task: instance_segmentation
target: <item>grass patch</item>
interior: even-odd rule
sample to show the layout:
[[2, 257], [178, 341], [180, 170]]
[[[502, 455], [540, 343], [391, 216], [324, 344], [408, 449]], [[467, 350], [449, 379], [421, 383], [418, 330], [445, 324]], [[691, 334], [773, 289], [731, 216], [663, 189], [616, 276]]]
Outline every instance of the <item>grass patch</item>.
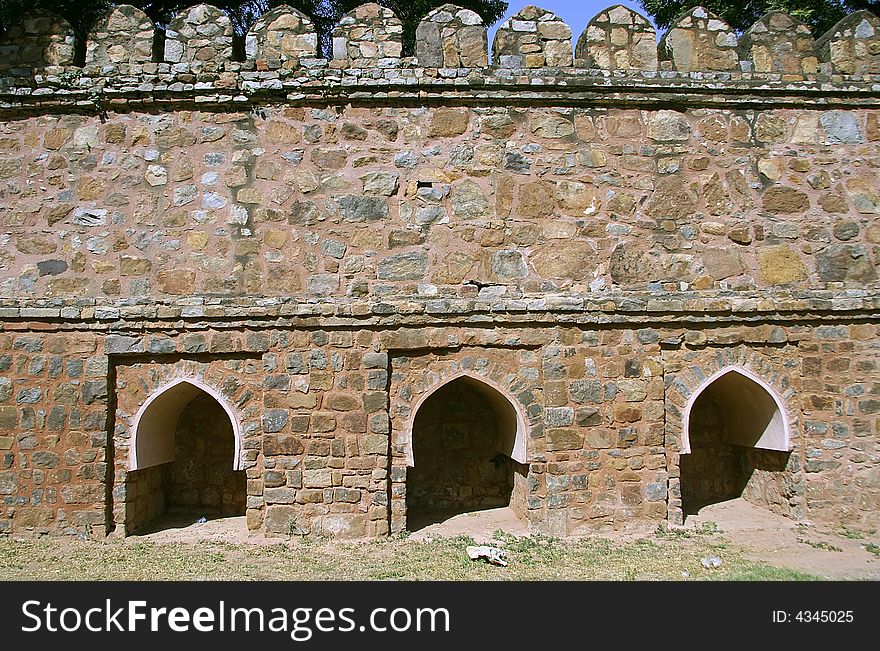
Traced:
[[874, 555], [875, 557], [880, 558], [880, 546], [873, 543], [869, 543], [865, 545], [865, 550]]
[[[680, 538], [677, 534], [620, 542], [602, 538], [567, 540], [538, 535], [525, 538], [497, 532], [496, 539], [506, 552], [509, 566], [503, 568], [469, 560], [464, 549], [474, 542], [467, 536], [419, 542], [400, 536], [364, 542], [298, 541], [264, 545], [210, 542], [165, 544], [131, 540], [86, 541], [52, 538], [20, 540], [0, 537], [0, 579], [5, 580], [459, 580], [719, 580], [806, 580], [810, 576], [745, 560], [737, 548], [699, 536]], [[712, 571], [701, 567], [700, 558], [713, 554], [723, 558], [723, 566]]]
[[858, 529], [842, 524], [838, 527], [836, 534], [849, 539], [857, 540], [861, 540], [865, 538], [869, 535], [873, 535], [876, 531], [875, 529], [863, 530]]
[[828, 551], [841, 552], [843, 551], [843, 549], [827, 542], [823, 541], [814, 541], [802, 538], [797, 538], [797, 542], [808, 545], [814, 548]]

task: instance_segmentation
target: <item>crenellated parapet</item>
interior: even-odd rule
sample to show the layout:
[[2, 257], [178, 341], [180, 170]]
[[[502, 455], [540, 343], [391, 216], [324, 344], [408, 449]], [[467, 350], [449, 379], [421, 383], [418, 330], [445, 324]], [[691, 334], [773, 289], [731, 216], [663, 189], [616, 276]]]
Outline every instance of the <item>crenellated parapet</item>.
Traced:
[[547, 67], [551, 68], [568, 67], [573, 65], [572, 49], [572, 33], [570, 27], [554, 13], [529, 4], [508, 20], [497, 30], [493, 45], [493, 63], [504, 68], [526, 68], [531, 69]]
[[616, 5], [596, 15], [590, 22], [577, 42], [575, 53], [576, 60], [583, 61], [585, 67], [609, 70], [657, 70], [657, 46], [655, 28], [645, 17], [621, 5]]
[[745, 32], [739, 42], [740, 58], [744, 61], [751, 61], [755, 72], [762, 73], [776, 73], [786, 75], [811, 75], [817, 73], [819, 62], [815, 50], [815, 43], [810, 29], [803, 23], [783, 12], [771, 11], [761, 18]]
[[737, 39], [735, 32], [727, 23], [702, 7], [695, 7], [677, 19], [661, 41], [658, 54], [664, 68], [684, 72], [706, 71], [710, 72], [734, 70], [738, 68]]
[[815, 46], [823, 61], [831, 64], [833, 74], [859, 76], [880, 74], [880, 19], [867, 11], [858, 11], [844, 18], [821, 38]]
[[103, 74], [107, 72], [134, 73], [142, 65], [152, 61], [155, 29], [152, 22], [146, 14], [139, 9], [128, 5], [120, 5], [112, 10], [96, 24], [89, 36], [86, 52], [86, 67], [95, 66], [100, 69], [95, 74]]
[[73, 65], [75, 54], [75, 39], [73, 29], [67, 21], [60, 17], [42, 10], [37, 10], [27, 15], [20, 23], [10, 27], [0, 39], [0, 74], [14, 76], [27, 76], [49, 68]]
[[303, 60], [315, 60], [318, 56], [318, 36], [313, 23], [308, 17], [298, 10], [286, 5], [282, 5], [264, 15], [251, 27], [246, 38], [245, 47], [246, 58], [255, 62], [258, 70], [278, 68], [290, 69], [299, 68]]
[[[318, 87], [403, 86], [440, 95], [450, 86], [526, 85], [531, 87], [602, 86], [614, 80], [627, 84], [680, 85], [708, 90], [707, 79], [738, 93], [743, 87], [765, 84], [813, 92], [829, 81], [872, 93], [880, 79], [880, 19], [867, 11], [853, 13], [815, 41], [806, 24], [776, 10], [762, 17], [738, 39], [732, 27], [700, 6], [681, 16], [659, 42], [648, 18], [617, 4], [596, 14], [572, 48], [572, 29], [555, 13], [529, 5], [499, 27], [489, 53], [487, 28], [478, 14], [450, 3], [434, 9], [422, 19], [416, 31], [415, 56], [403, 57], [403, 26], [393, 11], [371, 2], [353, 9], [331, 30], [332, 50], [329, 61], [320, 52], [321, 35], [310, 17], [284, 4], [260, 17], [245, 36], [243, 58], [233, 56], [233, 28], [227, 15], [206, 3], [185, 10], [172, 20], [162, 40], [146, 14], [126, 4], [115, 8], [96, 24], [85, 44], [77, 43], [72, 27], [62, 19], [37, 10], [6, 31], [0, 40], [0, 90], [6, 108], [28, 105], [28, 100], [76, 102], [75, 93], [94, 98], [98, 93], [140, 93], [127, 101], [151, 102], [162, 93], [197, 102], [211, 101], [210, 92], [220, 101], [246, 101], [254, 92], [286, 92], [291, 96], [323, 95]], [[76, 53], [85, 51], [85, 66], [76, 65]]]
[[332, 45], [333, 62], [342, 68], [381, 68], [398, 67], [401, 63], [403, 26], [394, 12], [375, 3], [370, 3], [360, 6], [344, 16], [333, 32]]
[[451, 4], [447, 4], [433, 10], [421, 21], [416, 32], [416, 58], [420, 66], [435, 68], [481, 68], [489, 65], [487, 29], [481, 17], [475, 12]]
[[229, 18], [217, 8], [210, 5], [201, 4], [182, 11], [171, 21], [166, 32], [164, 60], [173, 64], [186, 64], [191, 72], [198, 73], [204, 72], [209, 73], [224, 70], [226, 62], [231, 61], [233, 49], [233, 29]]

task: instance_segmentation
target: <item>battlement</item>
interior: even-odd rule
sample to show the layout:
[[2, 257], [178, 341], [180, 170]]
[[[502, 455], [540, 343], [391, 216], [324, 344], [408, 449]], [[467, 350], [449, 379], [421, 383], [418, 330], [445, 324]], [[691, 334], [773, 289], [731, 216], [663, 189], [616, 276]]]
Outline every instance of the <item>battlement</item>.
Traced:
[[233, 31], [228, 18], [218, 8], [203, 4], [184, 10], [169, 23], [161, 53], [154, 51], [156, 40], [151, 21], [137, 8], [119, 5], [97, 24], [87, 39], [85, 66], [74, 66], [75, 35], [65, 20], [38, 10], [8, 30], [0, 42], [0, 89], [6, 108], [16, 105], [12, 97], [106, 92], [185, 92], [224, 91], [232, 97], [264, 90], [303, 90], [316, 84], [343, 87], [382, 84], [447, 86], [451, 82], [472, 86], [507, 80], [532, 85], [662, 80], [799, 84], [853, 83], [875, 91], [880, 80], [880, 20], [868, 11], [854, 12], [816, 40], [805, 25], [784, 13], [769, 12], [739, 38], [729, 25], [699, 6], [678, 18], [659, 43], [648, 19], [618, 4], [595, 15], [573, 46], [571, 28], [554, 13], [529, 5], [501, 25], [495, 36], [490, 64], [486, 26], [476, 13], [448, 4], [426, 15], [416, 31], [415, 57], [402, 57], [402, 24], [392, 11], [369, 2], [348, 13], [332, 31], [332, 57], [328, 60], [318, 55], [318, 35], [312, 22], [297, 10], [284, 5], [265, 14], [246, 35], [244, 61], [233, 59]]

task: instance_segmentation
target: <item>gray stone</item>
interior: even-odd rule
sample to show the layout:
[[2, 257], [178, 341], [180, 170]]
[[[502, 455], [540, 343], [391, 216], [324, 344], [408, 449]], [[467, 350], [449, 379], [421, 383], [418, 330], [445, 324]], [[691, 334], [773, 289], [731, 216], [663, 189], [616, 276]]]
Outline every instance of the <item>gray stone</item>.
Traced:
[[363, 357], [363, 366], [368, 369], [377, 368], [385, 369], [388, 365], [388, 354], [383, 352], [381, 353], [365, 353]]
[[398, 192], [400, 175], [396, 172], [373, 172], [362, 177], [365, 193], [386, 196], [392, 196]]
[[854, 281], [859, 282], [870, 282], [878, 279], [876, 270], [866, 247], [860, 244], [835, 244], [828, 247], [818, 255], [817, 272], [822, 280], [828, 282]]
[[388, 257], [379, 262], [378, 269], [378, 278], [381, 280], [419, 280], [424, 278], [427, 273], [427, 254], [423, 251], [414, 251], [399, 254]]
[[18, 476], [16, 471], [6, 471], [4, 472], [0, 472], [0, 495], [11, 495], [15, 494], [18, 488]]
[[76, 225], [91, 227], [106, 225], [107, 219], [108, 211], [103, 209], [89, 208], [77, 208], [74, 212], [71, 222]]
[[283, 409], [272, 409], [264, 412], [262, 418], [263, 431], [266, 433], [274, 433], [281, 432], [287, 424], [289, 416], [287, 410]]
[[826, 132], [828, 144], [860, 144], [864, 142], [864, 138], [855, 112], [851, 111], [828, 111], [821, 114], [820, 120], [823, 128]]
[[37, 403], [41, 400], [43, 393], [42, 389], [38, 387], [23, 389], [19, 390], [15, 401], [19, 404], [33, 404]]
[[570, 388], [570, 394], [573, 401], [580, 404], [589, 403], [599, 403], [601, 399], [602, 385], [601, 381], [595, 380], [578, 380], [571, 383]]
[[31, 461], [35, 467], [52, 468], [57, 467], [60, 462], [60, 456], [55, 453], [43, 450], [39, 450], [31, 453]]
[[106, 400], [108, 396], [106, 380], [98, 380], [94, 381], [87, 381], [82, 384], [82, 396], [85, 404], [91, 404], [97, 401], [102, 401]]
[[525, 278], [528, 274], [524, 258], [521, 252], [513, 250], [501, 250], [495, 252], [492, 257], [492, 272], [501, 279], [508, 279]]
[[551, 427], [564, 427], [574, 424], [574, 410], [569, 407], [549, 407], [544, 409], [544, 421], [546, 426]]
[[143, 352], [143, 337], [136, 337], [117, 335], [108, 335], [104, 342], [106, 354], [138, 353]]
[[38, 272], [40, 276], [51, 275], [58, 275], [64, 272], [68, 269], [67, 261], [55, 259], [42, 261], [37, 263]]
[[336, 199], [336, 202], [341, 215], [345, 221], [353, 222], [376, 221], [388, 218], [389, 212], [386, 200], [380, 197], [365, 196], [357, 195], [347, 195]]

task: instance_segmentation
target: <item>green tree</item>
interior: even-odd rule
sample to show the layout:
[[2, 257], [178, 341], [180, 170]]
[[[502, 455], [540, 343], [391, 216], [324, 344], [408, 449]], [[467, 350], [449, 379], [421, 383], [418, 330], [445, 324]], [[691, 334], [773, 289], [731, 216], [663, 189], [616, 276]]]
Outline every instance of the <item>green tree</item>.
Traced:
[[773, 10], [785, 12], [807, 24], [817, 38], [823, 34], [845, 16], [857, 10], [866, 9], [876, 14], [880, 8], [880, 0], [743, 0], [739, 2], [731, 2], [727, 0], [639, 0], [642, 7], [653, 19], [657, 26], [664, 29], [670, 27], [675, 19], [694, 6], [700, 5], [722, 18], [738, 32], [744, 32], [766, 13]]

